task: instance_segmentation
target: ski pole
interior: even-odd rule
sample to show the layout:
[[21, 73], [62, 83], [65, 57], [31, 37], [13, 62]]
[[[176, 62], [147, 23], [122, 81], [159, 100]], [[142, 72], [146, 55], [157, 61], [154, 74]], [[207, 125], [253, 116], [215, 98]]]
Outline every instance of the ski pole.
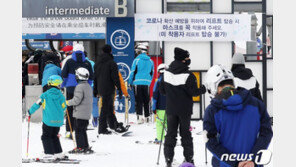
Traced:
[[[157, 119], [158, 119], [163, 126], [164, 126], [164, 122], [159, 118], [157, 114], [155, 114], [156, 118]], [[163, 128], [165, 129], [163, 130], [167, 131], [166, 127]]]
[[30, 120], [31, 116], [29, 114], [28, 119], [28, 128], [27, 141], [27, 148], [26, 157], [28, 158], [29, 142], [29, 138], [30, 124]]
[[207, 164], [208, 163], [207, 160], [207, 149], [205, 144], [205, 163]]
[[165, 118], [164, 119], [162, 131], [160, 144], [159, 149], [157, 163], [157, 165], [159, 165], [159, 161], [160, 157], [161, 147], [163, 139], [163, 135], [166, 121], [167, 117], [165, 113]]
[[66, 110], [67, 116], [70, 129], [70, 131], [74, 145], [74, 148], [78, 147], [76, 145], [76, 144], [73, 134], [73, 133], [70, 120], [69, 113], [67, 109]]

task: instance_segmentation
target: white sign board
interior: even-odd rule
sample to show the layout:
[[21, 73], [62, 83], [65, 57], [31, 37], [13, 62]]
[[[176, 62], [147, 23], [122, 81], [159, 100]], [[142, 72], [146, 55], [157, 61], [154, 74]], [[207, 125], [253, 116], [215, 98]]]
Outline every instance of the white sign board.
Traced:
[[106, 29], [106, 18], [102, 17], [52, 17], [48, 18], [22, 18], [22, 33], [34, 33], [32, 34], [41, 33], [105, 33]]
[[246, 14], [135, 14], [135, 41], [251, 41], [251, 16]]

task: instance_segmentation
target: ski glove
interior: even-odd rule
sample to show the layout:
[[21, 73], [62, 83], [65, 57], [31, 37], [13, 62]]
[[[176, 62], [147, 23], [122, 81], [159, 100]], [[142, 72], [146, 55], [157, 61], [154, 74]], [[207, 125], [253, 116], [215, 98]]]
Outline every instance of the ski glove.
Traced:
[[27, 110], [29, 116], [31, 116], [31, 114], [29, 110]]
[[206, 88], [203, 84], [201, 87], [202, 94], [205, 94], [206, 92]]

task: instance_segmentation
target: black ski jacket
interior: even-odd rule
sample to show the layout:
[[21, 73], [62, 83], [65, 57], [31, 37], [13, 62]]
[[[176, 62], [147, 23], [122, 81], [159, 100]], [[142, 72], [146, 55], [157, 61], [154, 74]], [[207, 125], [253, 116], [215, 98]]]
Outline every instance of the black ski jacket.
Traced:
[[115, 85], [118, 90], [121, 94], [120, 79], [119, 81], [118, 68], [116, 63], [113, 59], [113, 57], [111, 54], [103, 53], [103, 54], [99, 56], [94, 66], [95, 79], [94, 80], [94, 94], [95, 96], [100, 95], [107, 95], [114, 94], [115, 90]]
[[252, 72], [249, 68], [245, 68], [245, 65], [241, 64], [234, 64], [231, 70], [235, 78], [234, 79], [236, 86], [236, 87], [240, 88], [244, 88], [248, 90], [250, 90], [251, 94], [255, 97], [262, 101], [263, 101], [262, 98], [261, 93], [259, 88], [259, 84], [255, 77], [253, 76]]
[[174, 60], [170, 65], [168, 70], [164, 72], [164, 76], [161, 82], [160, 87], [160, 92], [166, 96], [166, 113], [169, 114], [183, 116], [189, 116], [192, 114], [193, 106], [193, 101], [192, 97], [194, 96], [198, 96], [205, 93], [206, 91], [205, 87], [203, 86], [200, 88], [197, 87], [197, 81], [195, 76], [188, 70], [190, 68], [180, 61]]

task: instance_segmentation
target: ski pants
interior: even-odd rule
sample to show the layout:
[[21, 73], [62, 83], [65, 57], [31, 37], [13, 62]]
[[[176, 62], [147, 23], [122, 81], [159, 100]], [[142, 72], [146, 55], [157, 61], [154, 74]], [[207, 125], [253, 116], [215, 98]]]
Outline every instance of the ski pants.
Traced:
[[[165, 135], [165, 130], [162, 129], [165, 128], [166, 130], [167, 126], [167, 120], [165, 120], [165, 110], [156, 110], [157, 117], [156, 120], [156, 124], [157, 140], [159, 141], [163, 140]], [[165, 124], [165, 127], [163, 127], [163, 124]]]
[[103, 95], [102, 98], [102, 105], [101, 112], [99, 118], [99, 133], [102, 132], [102, 133], [106, 131], [107, 129], [107, 121], [108, 123], [108, 124], [111, 129], [115, 129], [118, 123], [114, 113], [113, 114], [114, 109], [113, 108], [114, 94], [109, 94], [111, 95]]
[[167, 115], [167, 133], [165, 137], [164, 148], [164, 154], [166, 159], [170, 159], [172, 160], [174, 156], [174, 147], [176, 146], [177, 138], [177, 132], [179, 127], [179, 129], [181, 138], [181, 142], [183, 149], [184, 149], [183, 154], [186, 160], [191, 160], [193, 157], [193, 139], [191, 135], [191, 133], [189, 129], [190, 128], [190, 124], [191, 116]]
[[135, 106], [137, 115], [142, 115], [143, 113], [143, 106], [144, 108], [144, 113], [145, 117], [149, 117], [150, 113], [149, 112], [149, 104], [150, 98], [149, 94], [150, 88], [149, 90], [149, 85], [136, 85], [134, 86], [135, 100]]
[[84, 149], [89, 147], [87, 133], [87, 127], [89, 123], [89, 121], [88, 120], [76, 119], [75, 120], [75, 136], [77, 147], [80, 148]]
[[[73, 106], [67, 106], [67, 108], [70, 120], [71, 127], [73, 131], [75, 130], [73, 114]], [[66, 99], [69, 100], [73, 98], [74, 94], [75, 93], [71, 93], [67, 91], [66, 94]], [[66, 118], [66, 131], [69, 132], [70, 132], [70, 129], [68, 115]]]
[[47, 125], [43, 123], [42, 128], [42, 134], [41, 138], [45, 154], [52, 154], [61, 153], [62, 151], [62, 150], [59, 138], [58, 139], [58, 135], [60, 128], [61, 127], [55, 127], [47, 126]]

